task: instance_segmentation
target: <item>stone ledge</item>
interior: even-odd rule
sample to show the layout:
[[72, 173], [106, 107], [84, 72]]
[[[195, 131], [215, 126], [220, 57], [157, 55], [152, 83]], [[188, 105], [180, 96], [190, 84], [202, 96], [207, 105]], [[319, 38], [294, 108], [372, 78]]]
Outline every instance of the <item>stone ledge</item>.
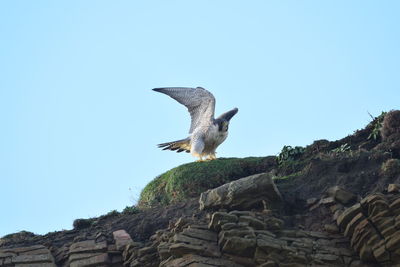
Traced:
[[49, 250], [45, 247], [41, 245], [34, 245], [36, 246], [22, 247], [16, 248], [0, 249], [0, 266], [3, 267], [55, 267], [54, 258]]
[[280, 193], [273, 180], [273, 175], [268, 173], [262, 173], [239, 179], [216, 188], [205, 192], [201, 194], [199, 202], [200, 204], [200, 209], [225, 208], [240, 210], [248, 209], [257, 204], [259, 205], [263, 203], [263, 200], [269, 206], [275, 206], [281, 202], [282, 198]]

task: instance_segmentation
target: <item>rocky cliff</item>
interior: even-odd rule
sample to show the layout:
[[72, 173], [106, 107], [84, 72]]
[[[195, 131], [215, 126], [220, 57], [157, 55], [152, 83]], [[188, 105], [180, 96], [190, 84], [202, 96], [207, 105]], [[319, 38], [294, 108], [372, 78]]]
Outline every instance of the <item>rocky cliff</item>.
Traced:
[[235, 159], [221, 159], [209, 162], [193, 163], [178, 167], [156, 178], [143, 192], [139, 207], [128, 209], [121, 213], [113, 212], [97, 218], [75, 220], [73, 230], [56, 232], [41, 236], [26, 232], [11, 234], [0, 239], [0, 266], [165, 266], [392, 266], [400, 264], [400, 111], [391, 111], [376, 118], [365, 128], [337, 141], [319, 140], [304, 148], [285, 146], [278, 157]]

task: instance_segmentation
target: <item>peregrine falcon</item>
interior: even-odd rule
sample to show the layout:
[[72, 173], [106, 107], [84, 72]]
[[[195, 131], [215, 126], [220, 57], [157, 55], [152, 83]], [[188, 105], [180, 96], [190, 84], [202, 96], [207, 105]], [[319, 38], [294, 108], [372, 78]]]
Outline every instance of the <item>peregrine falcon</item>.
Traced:
[[184, 139], [160, 144], [157, 146], [166, 150], [170, 150], [180, 152], [189, 152], [194, 156], [199, 158], [199, 161], [203, 161], [203, 157], [206, 157], [206, 160], [211, 160], [216, 159], [216, 148], [228, 137], [228, 127], [231, 119], [238, 111], [237, 107], [221, 115], [218, 118], [214, 119], [215, 103], [215, 97], [208, 91], [201, 87], [194, 88], [180, 87], [168, 87], [166, 88], [153, 88], [154, 91], [166, 94], [180, 103], [187, 107], [191, 117], [191, 124], [188, 137]]

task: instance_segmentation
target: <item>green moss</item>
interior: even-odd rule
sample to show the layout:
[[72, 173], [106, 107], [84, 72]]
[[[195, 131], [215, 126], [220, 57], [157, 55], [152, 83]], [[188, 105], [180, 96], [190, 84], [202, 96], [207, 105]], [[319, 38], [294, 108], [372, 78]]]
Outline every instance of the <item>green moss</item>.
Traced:
[[197, 196], [201, 193], [209, 189], [214, 188], [231, 181], [250, 175], [267, 171], [270, 166], [271, 158], [259, 157], [250, 157], [241, 159], [237, 158], [222, 158], [215, 160], [203, 162], [195, 162], [182, 165], [171, 170], [157, 177], [146, 186], [141, 193], [139, 203], [139, 207], [150, 207], [157, 204], [163, 204], [163, 205]]

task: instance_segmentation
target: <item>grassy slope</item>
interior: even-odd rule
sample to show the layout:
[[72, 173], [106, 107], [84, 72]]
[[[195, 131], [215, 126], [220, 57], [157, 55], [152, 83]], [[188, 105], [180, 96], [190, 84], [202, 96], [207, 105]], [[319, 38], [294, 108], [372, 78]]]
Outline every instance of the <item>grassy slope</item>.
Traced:
[[271, 169], [275, 164], [275, 157], [249, 157], [247, 158], [221, 158], [213, 161], [188, 163], [172, 169], [157, 177], [144, 188], [141, 194], [139, 202], [139, 207], [150, 207], [156, 204], [168, 204], [188, 198], [197, 196], [208, 189], [217, 187], [228, 182], [250, 175], [267, 171]]

